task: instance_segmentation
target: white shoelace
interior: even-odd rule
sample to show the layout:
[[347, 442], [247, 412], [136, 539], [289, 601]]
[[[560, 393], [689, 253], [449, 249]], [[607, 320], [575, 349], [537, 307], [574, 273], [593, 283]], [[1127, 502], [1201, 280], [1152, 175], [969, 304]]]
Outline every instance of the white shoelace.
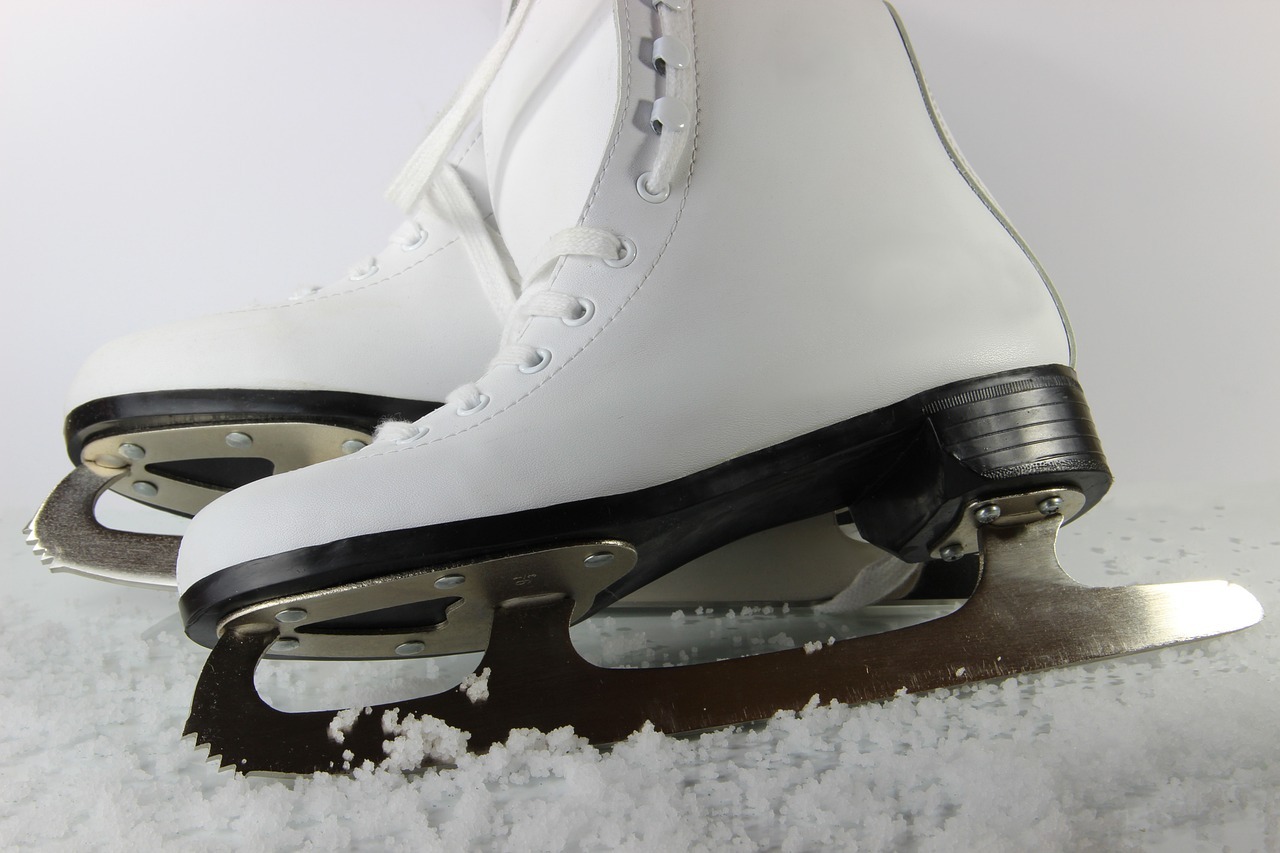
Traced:
[[[428, 206], [456, 229], [483, 291], [499, 320], [505, 319], [513, 309], [518, 290], [508, 273], [496, 236], [489, 226], [456, 168], [447, 165], [438, 170], [429, 189], [413, 207], [405, 221], [389, 236], [388, 242], [406, 252], [410, 252], [424, 245], [428, 237], [425, 211]], [[358, 282], [373, 278], [382, 269], [379, 256], [370, 256], [350, 268], [348, 276], [349, 281]], [[290, 301], [299, 301], [314, 296], [329, 288], [317, 286], [302, 289], [291, 296]]]
[[[545, 273], [562, 258], [573, 256], [602, 258], [617, 263], [627, 260], [628, 248], [624, 241], [608, 231], [587, 227], [575, 227], [560, 231], [551, 237], [522, 285], [522, 292], [506, 319], [499, 351], [490, 363], [489, 370], [501, 366], [512, 366], [526, 373], [538, 373], [549, 364], [550, 353], [544, 349], [515, 341], [528, 318], [539, 317], [558, 318], [571, 324], [583, 321], [595, 306], [585, 299], [547, 289]], [[459, 414], [473, 414], [485, 406], [489, 400], [476, 383], [470, 383], [452, 391], [446, 398], [446, 402], [457, 406]]]
[[[558, 318], [572, 326], [586, 321], [595, 308], [589, 299], [550, 290], [547, 275], [563, 257], [599, 257], [614, 266], [626, 266], [635, 257], [636, 245], [603, 229], [580, 226], [562, 230], [551, 237], [516, 291], [509, 287], [499, 253], [463, 186], [460, 193], [450, 192], [450, 171], [440, 166], [475, 116], [525, 20], [534, 0], [522, 0], [513, 10], [502, 35], [459, 91], [388, 190], [388, 199], [411, 212], [426, 194], [450, 219], [466, 224], [479, 223], [479, 227], [463, 233], [472, 260], [504, 324], [499, 350], [488, 370], [509, 365], [529, 374], [542, 371], [552, 358], [544, 348], [517, 342], [530, 317]], [[687, 121], [677, 126], [663, 123], [652, 168], [638, 180], [644, 192], [659, 200], [666, 199], [674, 175], [690, 143], [691, 134]], [[659, 0], [655, 3], [662, 32], [688, 44], [692, 29], [688, 14]], [[387, 422], [379, 426], [372, 443], [414, 441], [427, 433], [429, 427], [421, 420], [413, 423]], [[453, 390], [445, 399], [463, 416], [483, 410], [490, 399], [475, 382]], [[666, 66], [664, 96], [682, 110], [693, 82], [690, 68]]]
[[[412, 251], [425, 244], [428, 234], [424, 212], [428, 206], [455, 227], [477, 275], [478, 280], [497, 317], [503, 320], [514, 306], [516, 286], [509, 276], [495, 235], [489, 227], [456, 168], [446, 165], [438, 171], [429, 190], [398, 229], [389, 237], [388, 242], [406, 252]], [[376, 256], [370, 256], [350, 268], [348, 278], [357, 282], [371, 278], [380, 271], [380, 259]], [[292, 297], [298, 299], [313, 295], [323, 289], [318, 287], [305, 290]]]
[[[408, 212], [414, 211], [425, 193], [444, 215], [456, 222], [487, 293], [504, 326], [498, 353], [490, 362], [489, 370], [505, 366], [536, 374], [548, 365], [552, 355], [545, 349], [518, 341], [530, 317], [558, 318], [571, 326], [589, 321], [596, 307], [589, 299], [550, 290], [550, 274], [563, 257], [599, 257], [614, 266], [626, 266], [636, 256], [635, 244], [603, 229], [580, 226], [562, 230], [551, 237], [517, 289], [513, 289], [489, 231], [456, 172], [440, 165], [476, 114], [534, 1], [522, 0], [512, 12], [502, 36], [458, 93], [388, 190], [388, 198]], [[691, 144], [692, 134], [686, 106], [693, 86], [692, 71], [685, 63], [665, 62], [663, 96], [674, 109], [670, 115], [685, 122], [681, 126], [662, 121], [657, 152], [650, 170], [637, 178], [637, 190], [649, 200], [659, 204], [668, 198], [674, 177]], [[885, 555], [858, 574], [847, 589], [819, 609], [830, 613], [847, 613], [907, 590], [919, 574], [919, 568]], [[654, 0], [662, 35], [674, 43], [673, 52], [688, 57], [687, 46], [693, 45], [691, 15], [661, 0]], [[379, 426], [372, 443], [413, 443], [430, 431], [425, 418], [415, 422], [385, 422]], [[464, 416], [484, 410], [490, 400], [476, 382], [456, 388], [445, 400]], [[392, 235], [395, 242], [418, 240], [419, 230], [412, 229]]]
[[[426, 229], [422, 221], [424, 209], [429, 207], [456, 227], [483, 289], [500, 320], [507, 317], [514, 308], [517, 290], [508, 274], [494, 234], [490, 229], [458, 172], [444, 162], [466, 129], [474, 121], [484, 95], [510, 49], [528, 13], [532, 0], [523, 0], [512, 12], [502, 35], [438, 117], [432, 128], [394, 180], [386, 194], [388, 199], [406, 213], [406, 222], [391, 235], [390, 242], [404, 248], [420, 246]], [[370, 257], [350, 269], [349, 279], [359, 281], [378, 273], [378, 257]], [[322, 288], [311, 288], [294, 295], [294, 299], [306, 298]]]

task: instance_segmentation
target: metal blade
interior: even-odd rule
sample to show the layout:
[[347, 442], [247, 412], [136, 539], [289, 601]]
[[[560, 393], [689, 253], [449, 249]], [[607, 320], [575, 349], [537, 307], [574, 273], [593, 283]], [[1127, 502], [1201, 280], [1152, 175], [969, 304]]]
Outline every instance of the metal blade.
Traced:
[[125, 474], [102, 475], [84, 466], [78, 466], [54, 488], [25, 530], [28, 543], [50, 571], [66, 571], [111, 582], [147, 588], [172, 589], [176, 588], [176, 563], [180, 537], [124, 531], [105, 527], [96, 520], [94, 510], [97, 498]]
[[891, 632], [842, 641], [813, 653], [796, 649], [694, 666], [636, 670], [604, 670], [581, 659], [567, 635], [574, 604], [568, 597], [533, 598], [505, 604], [495, 610], [490, 644], [477, 671], [489, 668], [487, 701], [472, 703], [461, 690], [375, 708], [359, 718], [341, 745], [327, 734], [335, 712], [284, 713], [264, 704], [253, 686], [254, 667], [276, 637], [275, 626], [243, 627], [226, 631], [211, 654], [197, 688], [187, 729], [227, 765], [243, 772], [311, 773], [337, 771], [384, 758], [382, 713], [430, 715], [471, 733], [468, 749], [479, 752], [505, 739], [512, 728], [529, 727], [545, 731], [568, 725], [595, 744], [621, 740], [647, 722], [670, 734], [766, 719], [780, 710], [799, 710], [813, 698], [858, 703], [888, 699], [900, 691], [916, 692], [1144, 651], [1244, 629], [1263, 617], [1259, 602], [1243, 588], [1221, 581], [1112, 588], [1081, 587], [1060, 568], [1053, 549], [1062, 517], [1056, 515], [1014, 526], [985, 528], [978, 533], [983, 575], [966, 606], [940, 619]]

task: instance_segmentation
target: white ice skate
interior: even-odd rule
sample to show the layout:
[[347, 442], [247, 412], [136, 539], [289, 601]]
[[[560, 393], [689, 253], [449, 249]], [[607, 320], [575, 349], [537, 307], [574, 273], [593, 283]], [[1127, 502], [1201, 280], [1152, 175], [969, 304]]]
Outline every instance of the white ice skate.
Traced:
[[[115, 340], [91, 356], [72, 385], [65, 425], [67, 448], [76, 468], [50, 494], [26, 530], [31, 545], [49, 568], [142, 587], [174, 589], [178, 537], [114, 530], [98, 522], [94, 506], [107, 489], [162, 510], [190, 517], [216, 497], [247, 482], [346, 454], [366, 445], [380, 422], [415, 419], [437, 407], [450, 390], [480, 374], [499, 341], [502, 320], [511, 312], [515, 297], [502, 242], [485, 228], [491, 217], [482, 140], [473, 127], [455, 148], [457, 155], [433, 180], [433, 190], [405, 203], [407, 219], [385, 248], [333, 284], [276, 304], [174, 324]], [[732, 544], [638, 593], [630, 603], [822, 601], [851, 588], [864, 566], [885, 560], [883, 553], [843, 535], [831, 514]], [[895, 591], [890, 580], [857, 596], [855, 605]], [[909, 567], [892, 566], [891, 573], [905, 575]]]
[[[334, 771], [383, 757], [385, 707], [357, 716], [340, 744], [329, 735], [334, 713], [284, 714], [259, 700], [252, 681], [259, 657], [370, 658], [485, 650], [488, 698], [476, 704], [461, 689], [396, 705], [392, 718], [429, 714], [470, 732], [469, 749], [484, 750], [514, 727], [572, 727], [595, 743], [620, 739], [649, 721], [667, 733], [732, 724], [803, 706], [812, 696], [856, 702], [1149, 649], [1241, 629], [1262, 616], [1256, 599], [1225, 581], [1098, 590], [1077, 585], [1058, 566], [1053, 549], [1059, 526], [1094, 506], [1112, 480], [1072, 362], [1070, 331], [1046, 276], [955, 149], [932, 105], [893, 11], [877, 1], [804, 2], [546, 0], [517, 8], [505, 39], [443, 118], [395, 187], [404, 202], [418, 197], [482, 97], [488, 173], [497, 221], [525, 284], [489, 370], [397, 436], [330, 462], [247, 485], [206, 508], [193, 522], [179, 554], [180, 603], [189, 636], [214, 648], [197, 689], [187, 730], [226, 764], [243, 771]], [[761, 530], [844, 508], [864, 539], [910, 562], [977, 554], [982, 567], [978, 588], [956, 614], [892, 633], [711, 664], [648, 670], [601, 670], [576, 656], [566, 627], [697, 556]]]
[[95, 517], [95, 503], [107, 489], [174, 514], [191, 516], [220, 494], [256, 479], [350, 453], [366, 445], [381, 421], [419, 417], [436, 408], [459, 380], [484, 368], [515, 295], [497, 245], [484, 228], [484, 160], [477, 132], [464, 144], [465, 159], [442, 168], [427, 203], [417, 205], [386, 248], [335, 283], [271, 305], [171, 324], [115, 340], [91, 355], [71, 386], [65, 429], [68, 451], [76, 467], [46, 499], [27, 530], [30, 543], [50, 568], [138, 586], [174, 588], [178, 537], [121, 531], [102, 526]]

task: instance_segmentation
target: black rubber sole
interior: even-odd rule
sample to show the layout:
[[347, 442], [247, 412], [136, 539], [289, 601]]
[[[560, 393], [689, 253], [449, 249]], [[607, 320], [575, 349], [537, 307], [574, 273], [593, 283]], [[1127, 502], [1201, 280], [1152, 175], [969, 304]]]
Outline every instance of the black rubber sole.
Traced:
[[[1085, 494], [1087, 510], [1109, 489], [1111, 477], [1081, 388], [1072, 369], [1052, 364], [958, 382], [732, 460], [696, 474], [647, 489], [485, 518], [359, 536], [265, 557], [219, 571], [190, 587], [179, 601], [188, 636], [211, 647], [218, 621], [229, 613], [266, 600], [415, 569], [579, 541], [618, 539], [632, 544], [641, 555], [634, 571], [596, 598], [594, 612], [686, 562], [751, 533], [847, 506], [865, 539], [911, 562], [921, 562], [969, 501], [1037, 488], [1069, 486]], [[411, 614], [398, 607], [395, 622], [403, 626], [436, 625], [444, 616], [427, 604]]]
[[[74, 408], [65, 419], [64, 432], [69, 458], [78, 466], [84, 445], [101, 438], [170, 428], [224, 424], [249, 425], [265, 423], [298, 422], [345, 428], [372, 434], [379, 423], [389, 420], [416, 420], [438, 407], [441, 403], [335, 391], [220, 389], [172, 390], [122, 395], [97, 399]], [[219, 491], [227, 491], [273, 474], [273, 463], [265, 458], [228, 456], [177, 461], [147, 467], [158, 475]], [[128, 493], [130, 499], [167, 512], [185, 516], [171, 507]]]

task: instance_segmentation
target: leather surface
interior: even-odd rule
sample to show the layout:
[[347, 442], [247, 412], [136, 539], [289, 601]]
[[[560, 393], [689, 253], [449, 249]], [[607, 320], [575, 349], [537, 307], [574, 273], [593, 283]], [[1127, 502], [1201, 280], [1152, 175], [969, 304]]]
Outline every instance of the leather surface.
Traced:
[[744, 5], [730, 0], [695, 0], [688, 4], [694, 28], [692, 66], [681, 73], [696, 74], [692, 154], [664, 204], [647, 203], [635, 192], [636, 177], [651, 164], [657, 139], [633, 119], [643, 103], [663, 94], [666, 82], [641, 61], [641, 40], [657, 36], [654, 9], [640, 0], [618, 0], [616, 22], [621, 54], [613, 129], [582, 222], [629, 237], [638, 245], [638, 260], [622, 270], [580, 257], [563, 261], [550, 287], [596, 302], [592, 321], [574, 328], [548, 317], [528, 321], [519, 340], [552, 351], [551, 366], [532, 376], [501, 366], [478, 381], [492, 402], [466, 418], [449, 405], [426, 418], [431, 432], [412, 444], [375, 446], [351, 456], [251, 485], [211, 505], [191, 525], [179, 559], [180, 589], [223, 567], [264, 555], [366, 533], [472, 518], [635, 490], [686, 475], [943, 384], [1024, 366], [1068, 361], [1067, 338], [1053, 299], [1031, 262], [958, 172], [937, 135], [894, 21], [879, 2], [803, 2]]
[[[90, 356], [71, 385], [67, 410], [94, 399], [135, 392], [213, 388], [344, 391], [412, 399], [437, 400], [484, 370], [498, 339], [500, 323], [485, 297], [453, 227], [434, 217], [427, 222], [428, 240], [410, 252], [393, 243], [377, 253], [379, 272], [359, 282], [346, 277], [309, 297], [168, 324], [111, 341]], [[461, 146], [460, 169], [473, 191], [484, 186], [483, 149], [477, 136]], [[488, 207], [487, 196], [479, 195], [481, 210]]]

